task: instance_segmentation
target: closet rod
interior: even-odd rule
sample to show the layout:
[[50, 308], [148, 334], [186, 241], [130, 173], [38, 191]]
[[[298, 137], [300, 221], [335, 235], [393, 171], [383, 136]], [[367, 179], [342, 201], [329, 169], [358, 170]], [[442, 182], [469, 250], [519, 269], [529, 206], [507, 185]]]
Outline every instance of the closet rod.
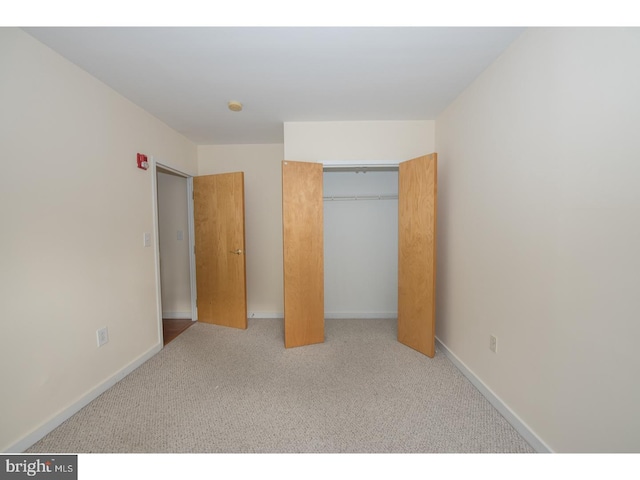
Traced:
[[366, 200], [389, 200], [398, 199], [398, 195], [366, 195], [362, 196], [331, 196], [323, 197], [323, 200], [328, 201], [343, 201]]

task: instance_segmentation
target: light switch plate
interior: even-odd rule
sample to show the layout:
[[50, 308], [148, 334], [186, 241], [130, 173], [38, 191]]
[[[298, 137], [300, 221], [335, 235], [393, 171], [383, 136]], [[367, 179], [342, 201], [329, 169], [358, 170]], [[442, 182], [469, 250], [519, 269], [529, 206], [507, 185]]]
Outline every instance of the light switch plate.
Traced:
[[489, 347], [490, 349], [493, 353], [497, 353], [497, 337], [494, 335], [490, 335]]

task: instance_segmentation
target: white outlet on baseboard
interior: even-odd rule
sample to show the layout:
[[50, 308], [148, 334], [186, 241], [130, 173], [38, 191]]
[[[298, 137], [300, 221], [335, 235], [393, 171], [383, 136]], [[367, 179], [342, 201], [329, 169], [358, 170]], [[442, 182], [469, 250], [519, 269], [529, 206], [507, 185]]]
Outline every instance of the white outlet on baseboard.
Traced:
[[489, 347], [490, 349], [493, 353], [497, 353], [497, 337], [493, 335], [490, 335], [489, 343]]
[[108, 343], [109, 339], [108, 335], [108, 331], [107, 327], [103, 327], [97, 330], [97, 343], [98, 347], [100, 347], [107, 343]]

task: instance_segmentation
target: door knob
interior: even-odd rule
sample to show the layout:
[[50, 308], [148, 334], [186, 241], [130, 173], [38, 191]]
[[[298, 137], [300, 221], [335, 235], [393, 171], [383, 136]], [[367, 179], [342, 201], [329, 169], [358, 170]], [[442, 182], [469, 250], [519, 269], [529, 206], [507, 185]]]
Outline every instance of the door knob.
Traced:
[[240, 249], [238, 249], [234, 251], [230, 251], [230, 253], [233, 253], [237, 255], [241, 255], [242, 254], [242, 250]]

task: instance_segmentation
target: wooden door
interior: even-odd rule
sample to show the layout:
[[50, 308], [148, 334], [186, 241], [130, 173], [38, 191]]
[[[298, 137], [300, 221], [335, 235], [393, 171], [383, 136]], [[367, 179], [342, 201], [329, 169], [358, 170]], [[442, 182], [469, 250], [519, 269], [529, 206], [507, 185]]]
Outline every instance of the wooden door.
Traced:
[[437, 153], [402, 162], [399, 166], [398, 235], [398, 341], [430, 357], [435, 356], [435, 292], [436, 270], [436, 218], [437, 196]]
[[247, 329], [245, 239], [244, 226], [245, 222], [244, 207], [244, 177], [242, 172], [193, 177], [194, 201], [194, 213], [197, 299], [198, 321], [242, 329]]
[[285, 348], [294, 347], [324, 342], [324, 269], [323, 234], [323, 164], [285, 161], [282, 163], [283, 225], [284, 303], [284, 322]]

